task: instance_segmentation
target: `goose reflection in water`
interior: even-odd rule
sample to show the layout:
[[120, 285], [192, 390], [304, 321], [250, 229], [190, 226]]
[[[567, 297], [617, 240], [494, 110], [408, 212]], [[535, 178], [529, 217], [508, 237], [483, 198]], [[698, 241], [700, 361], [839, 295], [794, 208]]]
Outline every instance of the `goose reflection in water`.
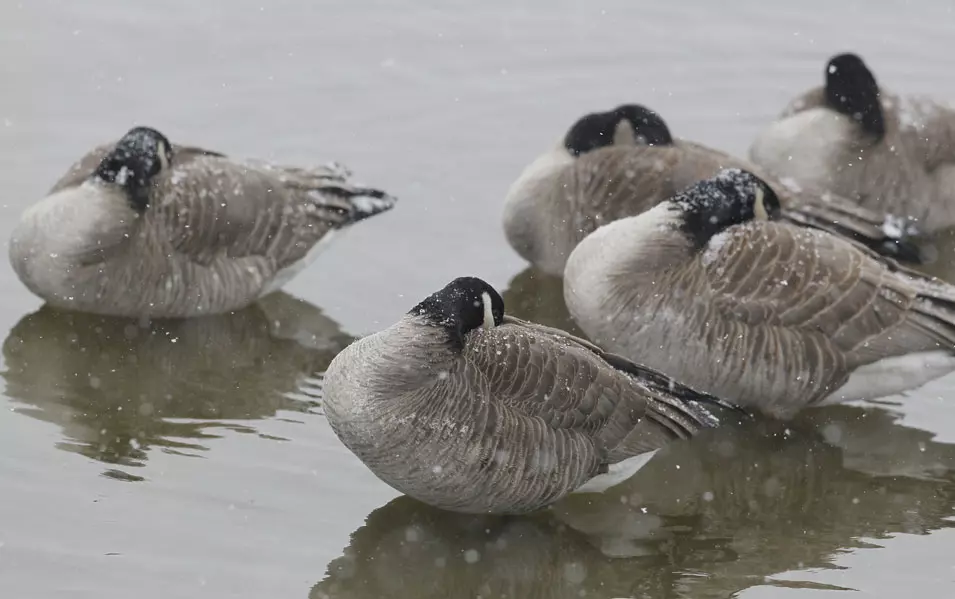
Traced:
[[800, 579], [810, 575], [792, 570], [835, 568], [834, 560], [847, 549], [877, 546], [877, 540], [896, 533], [921, 534], [951, 526], [955, 502], [955, 446], [932, 441], [932, 433], [898, 424], [898, 416], [879, 407], [840, 406], [812, 411], [790, 423], [766, 422], [709, 431], [688, 442], [667, 447], [632, 480], [602, 495], [573, 496], [544, 512], [525, 517], [478, 517], [442, 512], [403, 496], [372, 512], [353, 536], [343, 555], [330, 563], [324, 579], [313, 587], [308, 599], [492, 597], [590, 598], [637, 597], [729, 597], [746, 588], [763, 585], [836, 590], [840, 587]]
[[[6, 394], [15, 400], [17, 412], [62, 426], [65, 439], [58, 447], [118, 466], [142, 467], [152, 446], [170, 453], [193, 455], [205, 449], [200, 440], [215, 437], [212, 428], [226, 427], [243, 432], [255, 432], [247, 421], [274, 417], [280, 412], [304, 412], [318, 407], [308, 390], [318, 383], [312, 376], [323, 372], [335, 354], [353, 340], [315, 306], [278, 292], [245, 309], [229, 314], [188, 319], [145, 322], [59, 310], [46, 306], [22, 319], [12, 330], [4, 343]], [[143, 478], [112, 467], [104, 474], [128, 481]]]

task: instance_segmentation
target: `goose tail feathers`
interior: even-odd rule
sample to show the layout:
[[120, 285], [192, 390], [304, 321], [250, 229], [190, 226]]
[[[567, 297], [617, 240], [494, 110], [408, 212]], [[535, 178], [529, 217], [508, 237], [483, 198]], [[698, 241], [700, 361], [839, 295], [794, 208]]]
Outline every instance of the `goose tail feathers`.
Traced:
[[283, 169], [282, 178], [285, 185], [290, 188], [296, 188], [303, 192], [317, 207], [333, 214], [338, 228], [342, 228], [387, 211], [393, 208], [397, 202], [397, 197], [381, 189], [357, 183], [352, 179], [352, 172], [343, 165], [335, 162], [309, 169], [291, 168], [287, 167]]

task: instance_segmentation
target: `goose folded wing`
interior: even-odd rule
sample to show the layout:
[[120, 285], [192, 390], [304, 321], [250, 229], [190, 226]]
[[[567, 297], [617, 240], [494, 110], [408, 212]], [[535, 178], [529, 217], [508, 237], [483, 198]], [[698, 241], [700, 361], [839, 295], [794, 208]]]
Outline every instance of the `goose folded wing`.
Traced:
[[[809, 343], [787, 345], [787, 351], [826, 352], [843, 356], [850, 352], [891, 350], [893, 333], [899, 333], [896, 342], [903, 343], [908, 314], [916, 299], [917, 291], [890, 261], [876, 259], [874, 255], [850, 242], [824, 232], [778, 223], [753, 222], [730, 229], [714, 239], [703, 249], [700, 262], [708, 293], [700, 300], [710, 302], [723, 319], [743, 326], [745, 330], [811, 339]], [[758, 335], [743, 333], [750, 340]], [[878, 344], [867, 346], [878, 339]]]
[[689, 389], [660, 374], [603, 351], [588, 342], [558, 330], [507, 317], [503, 326], [484, 331], [469, 345], [468, 358], [488, 381], [491, 398], [524, 417], [539, 420], [551, 429], [579, 433], [591, 439], [606, 460], [610, 462], [662, 447], [672, 440], [691, 437], [701, 429], [717, 425], [716, 419], [700, 405], [729, 407], [715, 398]]
[[157, 209], [173, 248], [196, 263], [207, 265], [220, 258], [258, 257], [267, 259], [277, 268], [282, 268], [304, 257], [321, 238], [346, 219], [351, 205], [334, 191], [344, 184], [336, 173], [328, 169], [289, 169], [254, 163], [235, 163], [216, 157], [200, 157], [182, 165], [174, 165], [162, 180], [156, 195], [161, 199]]
[[584, 227], [587, 232], [595, 226], [618, 219], [643, 213], [678, 191], [668, 173], [672, 173], [678, 158], [676, 152], [664, 152], [657, 148], [626, 146], [614, 146], [587, 153], [578, 158], [576, 168], [566, 172], [558, 183], [566, 190], [576, 192], [578, 204], [575, 214], [584, 221], [573, 223], [579, 228]]

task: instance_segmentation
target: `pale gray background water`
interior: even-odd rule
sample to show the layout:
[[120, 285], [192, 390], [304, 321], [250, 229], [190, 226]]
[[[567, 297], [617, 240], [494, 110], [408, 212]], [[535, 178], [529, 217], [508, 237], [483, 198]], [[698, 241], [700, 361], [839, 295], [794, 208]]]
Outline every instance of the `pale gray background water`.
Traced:
[[[146, 330], [107, 320], [44, 311], [4, 264], [0, 269], [0, 306], [5, 388], [0, 408], [0, 596], [17, 598], [372, 597], [741, 597], [829, 597], [854, 589], [874, 597], [937, 597], [955, 594], [955, 534], [950, 529], [955, 501], [955, 379], [940, 380], [894, 405], [821, 411], [783, 431], [723, 431], [660, 456], [634, 483], [592, 504], [572, 502], [532, 519], [475, 519], [436, 512], [397, 495], [365, 470], [333, 437], [320, 412], [316, 375], [350, 338], [385, 325], [455, 275], [476, 274], [504, 289], [525, 267], [506, 245], [498, 223], [503, 193], [522, 167], [582, 113], [636, 100], [660, 111], [677, 134], [742, 154], [755, 132], [794, 94], [820, 81], [825, 58], [847, 48], [862, 53], [888, 87], [955, 100], [951, 63], [955, 17], [950, 3], [830, 1], [653, 4], [626, 0], [489, 2], [361, 0], [313, 3], [228, 1], [127, 3], [5, 0], [0, 6], [0, 235], [6, 238], [19, 211], [42, 195], [72, 161], [94, 144], [117, 137], [134, 124], [150, 124], [176, 140], [239, 155], [300, 164], [338, 160], [402, 198], [396, 210], [353, 229], [288, 287], [284, 294], [232, 317]], [[559, 287], [523, 274], [505, 298], [522, 313], [561, 322]]]

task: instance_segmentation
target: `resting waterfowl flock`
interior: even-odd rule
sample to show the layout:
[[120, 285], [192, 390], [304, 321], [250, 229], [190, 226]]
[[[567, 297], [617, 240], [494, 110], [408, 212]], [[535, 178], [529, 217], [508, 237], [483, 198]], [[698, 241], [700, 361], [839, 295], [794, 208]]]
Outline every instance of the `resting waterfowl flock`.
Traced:
[[[722, 169], [733, 167], [758, 172], [757, 168], [746, 161], [694, 142], [673, 138], [663, 118], [656, 112], [640, 105], [620, 105], [610, 111], [587, 114], [574, 123], [557, 146], [541, 155], [527, 166], [507, 192], [503, 212], [503, 225], [509, 243], [524, 259], [548, 274], [561, 275], [571, 251], [581, 240], [600, 226], [621, 218], [640, 214], [699, 180], [714, 176]], [[913, 262], [919, 260], [919, 250], [908, 237], [911, 232], [897, 226], [885, 227], [886, 221], [895, 222], [894, 216], [861, 208], [833, 194], [812, 194], [791, 183], [787, 186], [767, 178], [783, 205], [783, 218], [789, 222], [822, 229], [851, 238], [888, 255]]]
[[48, 196], [26, 210], [11, 237], [9, 254], [14, 270], [30, 290], [53, 306], [103, 314], [133, 317], [186, 317], [227, 312], [246, 307], [257, 299], [282, 287], [314, 258], [335, 233], [359, 221], [391, 209], [397, 200], [383, 191], [350, 183], [344, 167], [293, 168], [249, 161], [234, 161], [219, 153], [192, 147], [172, 145], [162, 133], [147, 127], [134, 127], [117, 142], [93, 149], [57, 182]]
[[[564, 305], [587, 338], [510, 316], [496, 288], [476, 277], [458, 277], [419, 303], [393, 325], [350, 343], [332, 360], [325, 374], [323, 404], [332, 432], [368, 469], [396, 490], [443, 509], [471, 513], [521, 514], [546, 507], [572, 493], [598, 492], [632, 477], [658, 450], [712, 428], [759, 413], [786, 420], [804, 408], [857, 399], [874, 399], [910, 389], [955, 370], [955, 288], [901, 264], [922, 259], [913, 236], [955, 224], [955, 113], [939, 104], [888, 94], [857, 55], [841, 54], [828, 61], [825, 86], [801, 96], [752, 143], [750, 162], [673, 135], [659, 113], [632, 102], [578, 118], [555, 147], [528, 165], [505, 194], [503, 229], [514, 251], [563, 287]], [[396, 206], [392, 194], [351, 182], [349, 170], [337, 165], [303, 168], [232, 159], [218, 152], [172, 143], [156, 129], [136, 126], [115, 142], [96, 147], [73, 165], [42, 200], [27, 208], [11, 234], [9, 255], [14, 271], [28, 289], [55, 308], [134, 318], [186, 318], [237, 311], [279, 289], [304, 268], [335, 233]]]
[[438, 507], [461, 512], [521, 513], [544, 507], [570, 493], [602, 490], [629, 477], [669, 441], [688, 438], [719, 423], [718, 412], [732, 407], [714, 397], [691, 390], [668, 377], [615, 356], [567, 333], [507, 316], [501, 295], [485, 281], [470, 276], [456, 279], [422, 301], [391, 327], [355, 342], [336, 356], [325, 374], [323, 403], [328, 421], [337, 435], [377, 476], [401, 492]]
[[756, 176], [738, 169], [730, 169], [701, 182], [644, 213], [605, 225], [583, 240], [572, 253], [564, 275], [565, 302], [578, 325], [594, 341], [633, 360], [666, 373], [687, 384], [773, 416], [787, 418], [805, 406], [885, 396], [907, 390], [955, 370], [955, 287], [899, 266], [827, 232], [797, 227], [780, 220], [780, 202], [771, 188]]
[[857, 54], [845, 53], [832, 57], [825, 67], [825, 85], [810, 90], [791, 101], [777, 120], [760, 132], [750, 148], [750, 159], [775, 175], [795, 178], [804, 185], [844, 196], [869, 209], [912, 217], [921, 230], [928, 232], [955, 226], [955, 110], [924, 96], [897, 95], [880, 87], [870, 69]]

